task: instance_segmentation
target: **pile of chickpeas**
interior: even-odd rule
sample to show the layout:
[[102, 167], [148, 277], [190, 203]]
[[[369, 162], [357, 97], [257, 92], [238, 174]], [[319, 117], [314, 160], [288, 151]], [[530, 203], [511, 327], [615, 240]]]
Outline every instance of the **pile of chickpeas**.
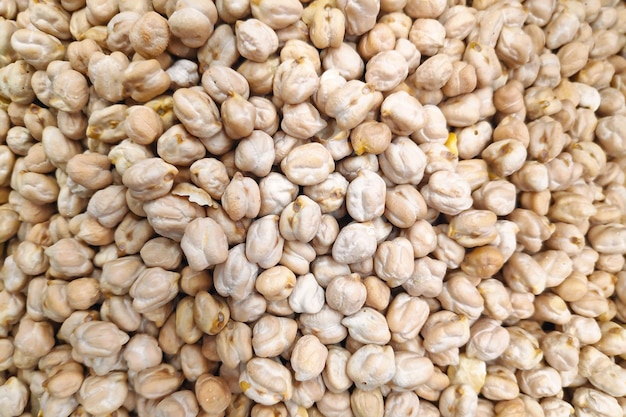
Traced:
[[626, 4], [615, 0], [1, 0], [0, 9], [0, 417], [144, 417], [438, 417], [623, 417], [626, 411]]

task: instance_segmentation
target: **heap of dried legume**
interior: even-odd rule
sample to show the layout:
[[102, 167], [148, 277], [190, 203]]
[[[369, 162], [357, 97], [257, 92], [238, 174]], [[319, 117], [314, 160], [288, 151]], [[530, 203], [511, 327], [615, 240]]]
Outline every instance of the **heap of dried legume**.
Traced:
[[626, 6], [617, 0], [0, 0], [0, 382], [0, 416], [304, 417], [626, 416], [626, 104]]

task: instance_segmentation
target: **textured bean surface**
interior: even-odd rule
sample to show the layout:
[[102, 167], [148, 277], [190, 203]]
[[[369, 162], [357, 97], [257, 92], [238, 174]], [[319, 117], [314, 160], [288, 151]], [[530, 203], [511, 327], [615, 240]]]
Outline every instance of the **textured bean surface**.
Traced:
[[473, 416], [626, 416], [626, 6], [615, 0], [4, 0], [0, 2], [0, 416], [314, 417]]

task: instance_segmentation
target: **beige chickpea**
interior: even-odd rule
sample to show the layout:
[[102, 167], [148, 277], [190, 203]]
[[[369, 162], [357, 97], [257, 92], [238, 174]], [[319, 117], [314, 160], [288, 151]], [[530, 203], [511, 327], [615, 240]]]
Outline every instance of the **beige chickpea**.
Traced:
[[195, 161], [190, 167], [190, 173], [191, 181], [209, 194], [213, 199], [221, 199], [222, 196], [230, 180], [228, 174], [226, 166], [222, 162], [215, 158], [203, 158]]
[[477, 394], [470, 385], [464, 384], [453, 384], [448, 387], [441, 393], [441, 397], [439, 400], [439, 407], [442, 416], [447, 417], [466, 415], [471, 415], [476, 412], [478, 405], [478, 398]]
[[577, 369], [579, 360], [580, 350], [580, 342], [576, 337], [559, 332], [554, 331], [547, 334], [541, 341], [541, 347], [544, 352], [544, 357], [547, 363], [555, 369], [559, 371], [565, 371], [573, 369]]
[[194, 312], [194, 320], [197, 326], [204, 332], [210, 335], [215, 335], [226, 326], [230, 318], [230, 312], [227, 304], [220, 296], [213, 296], [205, 291], [200, 291], [195, 295]]
[[458, 158], [457, 151], [454, 145], [454, 138], [446, 145], [442, 143], [423, 143], [419, 145], [422, 150], [428, 159], [429, 164], [424, 172], [429, 175], [436, 171], [453, 171], [458, 164]]
[[282, 300], [290, 296], [293, 289], [296, 283], [296, 275], [290, 270], [283, 266], [276, 266], [264, 271], [256, 278], [255, 285], [256, 290], [264, 296], [267, 300], [272, 301]]
[[262, 217], [269, 214], [280, 215], [284, 208], [293, 201], [296, 197], [298, 189], [296, 185], [291, 182], [283, 175], [272, 171], [259, 182], [259, 186], [261, 198], [261, 208], [259, 213]]
[[523, 370], [519, 372], [520, 390], [526, 394], [536, 398], [550, 397], [558, 393], [561, 383], [560, 377], [557, 371], [553, 368], [544, 366], [532, 369], [533, 370]]
[[238, 21], [235, 26], [236, 39], [237, 43], [237, 48], [239, 52], [244, 58], [249, 59], [255, 62], [263, 62], [273, 53], [278, 49], [278, 39], [276, 34], [272, 28], [260, 20], [256, 19], [249, 19], [244, 21]]
[[303, 242], [309, 242], [315, 237], [321, 220], [321, 210], [318, 204], [306, 196], [298, 196], [295, 201], [286, 206], [280, 215], [279, 227], [281, 234], [286, 240], [297, 240]]
[[303, 10], [303, 5], [295, 1], [280, 2], [269, 0], [265, 0], [257, 3], [251, 3], [250, 8], [253, 17], [262, 21], [271, 27], [276, 30], [284, 28], [296, 22], [302, 16]]
[[327, 122], [322, 118], [318, 110], [311, 104], [307, 102], [296, 104], [285, 104], [282, 109], [283, 113], [283, 119], [281, 123], [281, 128], [286, 134], [302, 140], [311, 137], [327, 126]]
[[360, 124], [350, 131], [350, 140], [352, 147], [357, 155], [362, 155], [363, 153], [380, 154], [387, 148], [391, 141], [391, 131], [387, 125], [383, 123], [369, 120]]
[[480, 117], [480, 110], [481, 102], [479, 97], [473, 93], [468, 93], [451, 98], [440, 104], [440, 109], [443, 113], [449, 125], [456, 127], [464, 127], [472, 125], [479, 121]]
[[[0, 78], [6, 81], [0, 89], [2, 96], [10, 99], [18, 103], [24, 104], [30, 102], [35, 98], [35, 94], [31, 85], [31, 81], [32, 77], [35, 72], [25, 60], [19, 60], [9, 64], [0, 70]], [[10, 79], [12, 82], [8, 82]]]
[[190, 266], [195, 270], [202, 270], [225, 261], [228, 254], [228, 245], [226, 236], [220, 226], [212, 218], [202, 218], [191, 221], [185, 228], [185, 232], [181, 241], [181, 247]]
[[[99, 96], [110, 101], [115, 102], [120, 100], [125, 97], [125, 92], [122, 84], [123, 78], [123, 71], [127, 69], [129, 65], [129, 60], [123, 53], [116, 51], [110, 55], [106, 55], [99, 51], [95, 51], [89, 57], [86, 72]], [[106, 77], [101, 74], [116, 74], [112, 77]]]
[[568, 323], [563, 326], [563, 332], [574, 337], [580, 341], [581, 346], [584, 345], [597, 343], [601, 339], [602, 335], [601, 330], [597, 322], [592, 318], [574, 314]]
[[244, 323], [230, 321], [224, 329], [217, 336], [217, 352], [220, 358], [227, 366], [234, 367], [246, 362], [252, 358], [252, 346], [251, 342], [252, 334], [252, 330]]
[[246, 299], [242, 300], [235, 300], [229, 297], [229, 306], [231, 310], [233, 320], [249, 323], [256, 321], [266, 312], [267, 306], [267, 302], [261, 294], [254, 293]]
[[170, 29], [165, 18], [159, 14], [153, 11], [148, 11], [137, 20], [130, 31], [129, 38], [131, 44], [134, 50], [142, 56], [146, 58], [155, 58], [160, 55], [165, 51], [168, 42], [170, 38]]
[[351, 315], [355, 313], [364, 305], [366, 298], [366, 289], [358, 274], [351, 274], [347, 275], [341, 275], [334, 278], [328, 283], [325, 296], [327, 302], [330, 307], [344, 315]]
[[331, 172], [334, 171], [335, 164], [330, 154], [323, 145], [316, 143], [309, 143], [294, 147], [281, 162], [281, 168], [286, 177], [294, 184], [307, 186], [318, 184], [326, 179]]
[[494, 401], [511, 400], [518, 397], [519, 393], [519, 387], [516, 380], [515, 374], [510, 370], [503, 366], [497, 365], [489, 365], [487, 368], [487, 373], [483, 387], [481, 389], [481, 394], [488, 399]]
[[151, 336], [143, 334], [137, 334], [130, 338], [129, 342], [126, 344], [123, 355], [127, 362], [130, 370], [137, 371], [155, 366], [156, 366], [161, 362], [162, 352], [156, 339]]
[[112, 51], [120, 51], [126, 54], [130, 54], [134, 53], [129, 37], [131, 31], [136, 22], [141, 18], [140, 14], [133, 11], [124, 11], [114, 16], [107, 24], [107, 28], [106, 47]]
[[438, 299], [445, 309], [464, 315], [471, 319], [477, 319], [483, 311], [484, 305], [483, 299], [478, 289], [473, 285], [469, 279], [461, 275], [457, 275], [448, 279], [443, 285], [442, 292], [438, 295]]
[[178, 289], [178, 280], [181, 278], [179, 273], [165, 270], [159, 267], [145, 269], [137, 278], [129, 290], [129, 294], [133, 299], [133, 308], [140, 313], [149, 312], [165, 305], [176, 296]]
[[188, 88], [197, 85], [200, 79], [200, 75], [198, 73], [198, 65], [193, 61], [186, 59], [182, 59], [173, 63], [170, 67], [166, 69], [166, 72], [169, 76], [171, 80], [171, 84], [170, 89], [174, 90], [180, 88]]
[[224, 191], [222, 198], [222, 204], [224, 209], [232, 220], [236, 221], [245, 217], [252, 218], [258, 214], [260, 209], [260, 193], [258, 185], [252, 178], [245, 177], [240, 173], [236, 173]]
[[349, 184], [344, 176], [336, 172], [330, 174], [325, 180], [318, 184], [304, 187], [304, 194], [318, 204], [322, 213], [330, 213], [341, 208], [345, 202], [345, 198]]
[[219, 103], [221, 103], [228, 98], [230, 94], [235, 93], [240, 96], [247, 99], [249, 96], [249, 87], [247, 82], [243, 75], [236, 71], [227, 67], [216, 65], [209, 68], [202, 76], [202, 85], [212, 99]]
[[263, 131], [269, 135], [273, 135], [278, 129], [279, 120], [277, 116], [277, 110], [275, 105], [268, 99], [261, 97], [251, 97], [248, 101], [255, 106], [255, 112], [254, 129]]
[[454, 61], [452, 64], [452, 68], [451, 75], [442, 87], [442, 92], [448, 97], [452, 97], [472, 92], [475, 88], [477, 83], [476, 76], [476, 71], [473, 66], [462, 61]]
[[364, 121], [369, 111], [382, 102], [382, 93], [374, 89], [372, 85], [364, 83], [358, 80], [350, 80], [344, 85], [330, 94], [325, 104], [324, 111], [326, 114], [336, 119], [338, 127], [343, 130], [347, 130], [355, 127]]
[[184, 413], [187, 415], [197, 414], [199, 411], [198, 403], [193, 392], [188, 390], [183, 390], [171, 394], [160, 401], [156, 406], [154, 410], [155, 415], [160, 417], [168, 415], [172, 413]]
[[300, 328], [303, 334], [313, 334], [317, 336], [323, 344], [328, 344], [337, 343], [345, 339], [348, 334], [347, 329], [340, 323], [344, 316], [340, 313], [325, 304], [319, 312], [312, 314], [303, 312], [300, 316]]
[[14, 126], [7, 131], [6, 138], [6, 146], [15, 154], [22, 156], [26, 155], [31, 147], [35, 145], [34, 139], [30, 133], [25, 127], [19, 126]]
[[143, 201], [155, 199], [166, 195], [171, 189], [175, 175], [179, 172], [176, 167], [159, 158], [148, 158], [136, 162], [129, 167], [124, 173], [122, 180], [132, 196]]
[[139, 102], [145, 102], [153, 99], [163, 93], [169, 88], [171, 81], [170, 77], [161, 67], [159, 63], [155, 58], [142, 61], [134, 61], [130, 63], [123, 73], [123, 86], [125, 90], [130, 92], [130, 97]]
[[110, 356], [118, 353], [124, 344], [129, 341], [129, 336], [124, 332], [120, 331], [113, 323], [100, 321], [95, 320], [83, 323], [76, 327], [70, 337], [70, 342], [74, 350], [81, 355], [101, 357]]
[[504, 216], [510, 214], [515, 208], [514, 200], [515, 201], [516, 188], [513, 184], [505, 180], [497, 180], [493, 181], [487, 182], [478, 189], [472, 193], [472, 195], [475, 201], [474, 206], [480, 209], [489, 210], [497, 215]]
[[288, 298], [290, 307], [297, 313], [303, 313], [314, 314], [319, 312], [323, 307], [325, 299], [325, 295], [322, 287], [317, 282], [313, 274], [308, 273], [297, 277], [297, 278], [292, 291]]
[[115, 243], [120, 254], [135, 254], [139, 252], [146, 241], [148, 241], [155, 231], [147, 219], [139, 218], [132, 213], [128, 213], [115, 230], [114, 235]]
[[[205, 44], [213, 32], [215, 21], [211, 21], [208, 16], [195, 8], [182, 6], [177, 8], [168, 18], [167, 23], [172, 35], [180, 39], [182, 44], [190, 48], [199, 48]], [[192, 26], [195, 30], [191, 30]]]
[[246, 257], [252, 262], [256, 263], [265, 268], [269, 268], [277, 264], [282, 256], [284, 240], [279, 231], [279, 217], [275, 215], [267, 215], [253, 222], [246, 233], [247, 239], [245, 247]]
[[357, 177], [359, 170], [367, 169], [373, 172], [377, 172], [380, 166], [379, 159], [377, 156], [370, 154], [362, 154], [364, 155], [350, 157], [346, 158], [338, 163], [337, 168], [337, 172], [341, 174], [346, 179], [350, 181]]
[[59, 39], [54, 36], [35, 29], [22, 28], [15, 31], [11, 37], [11, 47], [17, 54], [29, 64], [39, 70], [43, 70], [51, 62], [62, 58], [65, 53], [65, 48]]
[[149, 399], [155, 399], [163, 397], [172, 393], [178, 389], [184, 378], [172, 365], [166, 364], [161, 364], [153, 367], [144, 369], [138, 372], [133, 381], [133, 386], [136, 392], [142, 396]]
[[368, 31], [375, 25], [377, 16], [380, 9], [380, 3], [372, 1], [367, 1], [363, 3], [354, 2], [349, 0], [341, 0], [337, 2], [337, 6], [343, 13], [346, 17], [346, 25], [347, 33], [351, 35], [361, 35]]
[[352, 218], [358, 221], [363, 222], [371, 220], [382, 215], [384, 211], [384, 203], [386, 192], [385, 184], [381, 177], [377, 174], [368, 170], [361, 170], [355, 179], [351, 181], [347, 188], [346, 197], [346, 205], [348, 212]]
[[213, 64], [220, 64], [214, 66], [222, 66], [229, 67], [234, 64], [239, 57], [239, 53], [236, 46], [236, 39], [235, 34], [231, 26], [227, 24], [221, 24], [216, 27], [206, 43], [199, 48], [197, 54], [201, 72], [205, 71]]
[[76, 277], [83, 276], [90, 273], [93, 268], [91, 260], [94, 254], [93, 250], [77, 240], [72, 238], [66, 238], [60, 240], [53, 245], [47, 248], [44, 253], [48, 256], [50, 263], [50, 268], [49, 272], [56, 277]]
[[430, 176], [428, 184], [421, 188], [421, 192], [426, 202], [432, 207], [446, 214], [455, 215], [470, 207], [472, 202], [470, 194], [471, 191], [468, 183], [456, 173], [443, 171], [437, 171]]
[[[427, 303], [423, 300], [417, 297], [410, 296], [406, 294], [400, 294], [393, 299], [389, 305], [386, 316], [387, 324], [392, 334], [392, 339], [397, 342], [402, 342], [412, 340], [417, 336], [426, 320], [430, 311]], [[409, 322], [401, 318], [406, 314], [414, 315], [415, 319]]]
[[101, 290], [117, 295], [121, 295], [126, 294], [134, 282], [145, 268], [145, 267], [138, 256], [123, 256], [107, 262], [102, 266], [102, 274], [100, 279]]
[[427, 209], [426, 204], [423, 198], [416, 188], [408, 184], [404, 184], [393, 187], [387, 190], [385, 202], [385, 217], [393, 224], [398, 227], [409, 228], [419, 219], [425, 217]]
[[393, 349], [389, 346], [383, 346], [368, 344], [358, 349], [349, 359], [346, 366], [347, 374], [354, 382], [356, 386], [363, 390], [374, 390], [392, 379], [396, 371], [395, 366]]
[[223, 125], [219, 121], [219, 112], [213, 100], [206, 94], [198, 89], [192, 88], [187, 89], [178, 89], [173, 96], [174, 102], [174, 112], [178, 118], [192, 135], [199, 137], [210, 137], [218, 133]]
[[534, 294], [540, 294], [545, 287], [546, 279], [546, 274], [541, 265], [531, 257], [523, 253], [514, 253], [505, 266], [503, 272], [508, 286], [513, 289], [521, 292], [530, 291]]
[[185, 297], [177, 303], [175, 314], [175, 320], [176, 334], [185, 342], [189, 344], [195, 343], [202, 338], [202, 331], [195, 325], [194, 318], [194, 299], [191, 297]]
[[548, 239], [554, 231], [555, 227], [549, 221], [546, 216], [541, 216], [530, 210], [517, 208], [508, 216], [509, 220], [518, 226], [517, 241], [522, 244], [525, 248], [533, 253], [537, 252], [541, 248], [542, 242]]
[[375, 416], [383, 416], [384, 410], [384, 400], [380, 389], [370, 390], [365, 391], [358, 388], [350, 394], [350, 405], [352, 411], [356, 417]]
[[509, 176], [521, 168], [525, 162], [527, 154], [526, 149], [519, 141], [512, 139], [506, 139], [494, 143], [490, 145], [482, 152], [481, 156], [485, 160], [496, 175], [503, 177]]
[[323, 49], [330, 47], [337, 48], [343, 43], [345, 32], [345, 16], [339, 9], [332, 7], [319, 7], [314, 13], [311, 21], [309, 25], [309, 29], [311, 41], [316, 48]]
[[413, 141], [406, 137], [399, 136], [395, 138], [384, 152], [378, 156], [380, 167], [385, 176], [396, 184], [409, 184], [416, 185], [420, 183], [424, 175], [427, 163], [427, 158], [423, 151]]
[[409, 34], [409, 40], [416, 45], [421, 54], [428, 56], [435, 56], [443, 45], [444, 38], [446, 37], [446, 31], [443, 25], [437, 20], [430, 18], [419, 18], [414, 21]]
[[253, 133], [256, 114], [256, 110], [254, 105], [235, 93], [221, 103], [221, 113], [224, 132], [232, 139], [239, 139], [247, 136]]
[[[366, 224], [354, 222], [341, 229], [333, 245], [332, 252], [332, 256], [336, 261], [348, 264], [359, 262], [366, 259], [374, 254], [376, 250], [376, 241], [375, 232], [371, 227]], [[359, 242], [355, 246], [354, 242]]]
[[425, 220], [418, 220], [406, 230], [401, 233], [409, 239], [413, 247], [415, 257], [418, 258], [424, 257], [435, 249], [437, 245], [437, 239], [434, 230], [430, 224]]
[[283, 131], [278, 130], [274, 135], [275, 160], [274, 161], [275, 164], [280, 164], [290, 151], [294, 149], [297, 146], [306, 143], [304, 140], [299, 139], [287, 134]]
[[328, 348], [324, 345], [313, 335], [305, 335], [296, 341], [291, 356], [290, 360], [292, 367], [295, 372], [294, 377], [295, 381], [308, 381], [319, 376], [323, 371], [328, 354]]
[[617, 417], [622, 413], [622, 409], [615, 398], [601, 392], [592, 388], [581, 387], [576, 389], [572, 399], [572, 403], [579, 414], [590, 416], [604, 414]]
[[386, 97], [382, 103], [381, 108], [381, 121], [387, 124], [393, 133], [400, 136], [408, 136], [423, 128], [426, 123], [424, 109], [417, 99], [406, 92], [395, 92]]
[[373, 28], [366, 33], [362, 35], [357, 44], [357, 50], [363, 59], [368, 60], [377, 54], [386, 51], [393, 50], [396, 40], [393, 30], [387, 25], [382, 23], [376, 23]]
[[4, 290], [14, 294], [25, 288], [28, 284], [28, 277], [21, 269], [16, 261], [15, 252], [14, 253], [5, 257], [3, 266], [0, 269], [0, 276], [4, 283]]
[[493, 279], [487, 279], [482, 281], [477, 287], [480, 294], [484, 298], [485, 315], [496, 320], [504, 320], [509, 317], [513, 309], [512, 303], [504, 285], [500, 281]]
[[290, 372], [283, 365], [266, 358], [252, 358], [246, 365], [245, 370], [242, 371], [239, 378], [239, 383], [245, 395], [260, 404], [267, 405], [272, 405], [284, 400], [288, 400], [293, 396], [292, 378]]
[[81, 146], [75, 141], [71, 140], [64, 135], [59, 128], [53, 126], [49, 126], [43, 129], [41, 143], [43, 144], [44, 152], [52, 164], [58, 168], [65, 168], [69, 160], [75, 155], [81, 152]]
[[128, 109], [128, 114], [125, 123], [125, 131], [129, 138], [134, 142], [142, 145], [146, 145], [154, 142], [163, 132], [163, 126], [157, 113], [152, 109], [146, 106], [133, 106]]
[[513, 366], [519, 369], [532, 369], [540, 362], [543, 356], [543, 352], [539, 348], [539, 343], [533, 335], [520, 327], [514, 326], [506, 328], [510, 336], [510, 343], [501, 356], [499, 360], [504, 364], [509, 366]]
[[207, 413], [214, 413], [218, 414], [224, 411], [228, 407], [232, 395], [227, 385], [227, 382], [221, 377], [208, 374], [203, 374], [197, 379], [195, 387], [195, 396], [201, 408]]
[[207, 358], [203, 355], [202, 348], [199, 344], [187, 344], [182, 347], [180, 353], [180, 366], [184, 377], [188, 380], [194, 382], [206, 373], [211, 371], [212, 365]]
[[421, 333], [424, 338], [423, 344], [426, 351], [434, 353], [440, 353], [453, 348], [461, 346], [469, 340], [470, 336], [470, 328], [468, 318], [462, 315], [458, 315], [450, 311], [442, 310], [430, 315], [422, 328]]
[[348, 82], [339, 69], [334, 68], [332, 69], [326, 69], [320, 76], [318, 89], [313, 97], [315, 105], [325, 113], [326, 102], [327, 103], [331, 95], [339, 88], [343, 87]]
[[300, 58], [296, 60], [292, 59], [283, 60], [277, 69], [274, 77], [273, 86], [274, 96], [281, 99], [284, 103], [291, 104], [298, 104], [303, 102], [313, 95], [319, 84], [319, 78], [314, 64], [308, 59], [304, 58]]
[[245, 244], [242, 243], [230, 249], [226, 261], [217, 265], [214, 271], [213, 278], [215, 288], [218, 293], [225, 297], [229, 296], [236, 300], [242, 300], [251, 294], [254, 287], [254, 280], [258, 273], [258, 267], [256, 263], [249, 261], [245, 254]]
[[448, 236], [456, 241], [460, 244], [466, 247], [471, 247], [482, 246], [490, 243], [496, 238], [497, 234], [495, 227], [497, 217], [493, 212], [485, 210], [468, 210], [460, 213], [451, 220], [447, 232]]
[[402, 286], [411, 296], [430, 296], [435, 297], [442, 291], [443, 278], [447, 267], [445, 262], [426, 256], [416, 260], [414, 264], [414, 270], [412, 275]]
[[157, 237], [146, 242], [139, 252], [142, 260], [143, 260], [147, 267], [160, 267], [169, 270], [175, 269], [179, 266], [182, 259], [182, 251], [179, 244], [170, 239], [163, 237]]
[[347, 363], [351, 355], [348, 350], [337, 346], [329, 346], [328, 353], [325, 364], [326, 364], [322, 374], [325, 384], [330, 392], [339, 393], [348, 389], [353, 384], [346, 372]]
[[612, 254], [621, 253], [623, 252], [623, 246], [624, 238], [623, 240], [624, 230], [617, 224], [609, 224], [607, 225], [599, 225], [592, 227], [589, 231], [588, 237], [593, 248], [600, 253]]
[[110, 162], [106, 156], [95, 153], [86, 153], [73, 156], [67, 163], [67, 171], [69, 178], [76, 183], [92, 190], [96, 190], [101, 189], [109, 185], [112, 181], [112, 176], [109, 170], [110, 166]]
[[463, 57], [463, 61], [473, 66], [476, 70], [477, 84], [479, 88], [485, 87], [491, 85], [501, 74], [501, 64], [496, 52], [495, 48], [489, 45], [476, 42], [470, 42], [466, 48]]

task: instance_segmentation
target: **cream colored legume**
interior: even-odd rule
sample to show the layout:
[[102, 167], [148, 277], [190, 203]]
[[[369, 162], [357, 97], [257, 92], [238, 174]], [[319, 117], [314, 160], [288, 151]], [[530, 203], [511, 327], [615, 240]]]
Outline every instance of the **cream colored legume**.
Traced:
[[40, 1], [8, 0], [0, 5], [0, 307], [0, 415], [311, 416], [622, 415], [625, 407], [625, 216], [626, 209], [624, 120], [626, 8], [618, 1], [453, 2], [442, 0], [268, 0]]

